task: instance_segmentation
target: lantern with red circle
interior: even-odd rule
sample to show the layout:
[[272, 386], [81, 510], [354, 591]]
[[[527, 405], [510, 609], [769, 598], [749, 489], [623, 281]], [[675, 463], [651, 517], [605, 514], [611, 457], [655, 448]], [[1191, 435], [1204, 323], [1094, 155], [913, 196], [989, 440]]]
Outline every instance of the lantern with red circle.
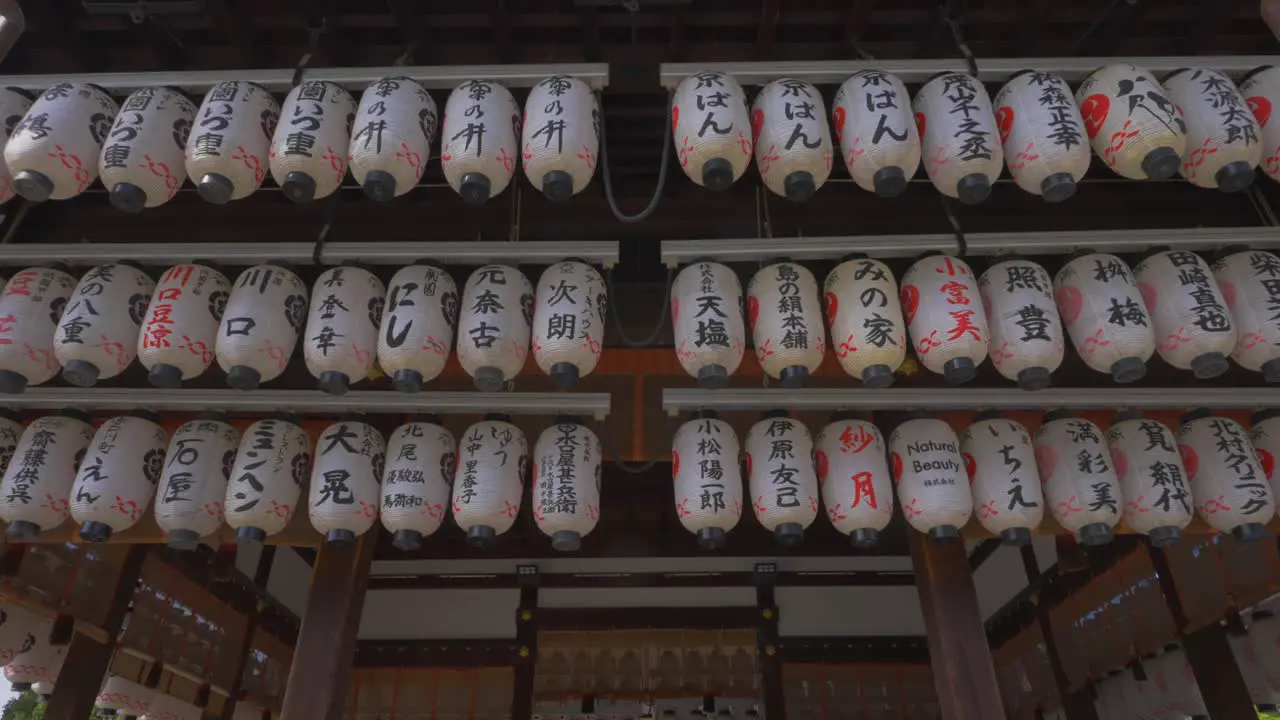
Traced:
[[1132, 383], [1146, 374], [1146, 361], [1155, 353], [1155, 334], [1154, 325], [1132, 271], [1124, 260], [1114, 255], [1085, 252], [1070, 259], [1059, 271], [1054, 280], [1054, 293], [1059, 312], [1078, 355], [1090, 369], [1109, 374], [1116, 383]]
[[824, 281], [824, 293], [827, 321], [830, 327], [831, 343], [843, 370], [849, 375], [860, 378], [865, 386], [875, 388], [892, 385], [894, 373], [905, 359], [906, 337], [898, 286], [889, 267], [883, 263], [865, 257], [846, 260], [832, 270]]
[[754, 117], [749, 117], [744, 89], [732, 76], [722, 72], [704, 71], [691, 74], [678, 85], [672, 100], [672, 137], [680, 165], [687, 176], [697, 184], [712, 190], [726, 190], [742, 175], [750, 164], [753, 154]]
[[884, 197], [901, 195], [919, 167], [921, 151], [920, 138], [909, 100], [908, 90], [899, 78], [889, 73], [877, 70], [863, 70], [854, 74], [844, 82], [836, 93], [833, 105], [832, 126], [848, 171], [858, 187]]
[[1197, 511], [1209, 525], [1220, 532], [1229, 532], [1241, 541], [1255, 541], [1266, 537], [1265, 525], [1276, 513], [1275, 500], [1260, 458], [1246, 431], [1240, 424], [1229, 418], [1214, 416], [1205, 408], [1184, 414], [1178, 436], [1178, 445], [1185, 465]]
[[1153, 319], [1158, 351], [1161, 357], [1175, 368], [1192, 370], [1197, 379], [1209, 379], [1223, 374], [1230, 368], [1226, 357], [1234, 351], [1237, 338], [1236, 329], [1222, 293], [1207, 263], [1195, 253], [1183, 250], [1175, 251], [1170, 250], [1150, 255], [1135, 268], [1135, 279]]
[[1170, 98], [1181, 111], [1187, 128], [1187, 148], [1180, 170], [1183, 177], [1196, 186], [1230, 192], [1242, 191], [1252, 184], [1264, 151], [1260, 138], [1260, 128], [1245, 99], [1228, 75], [1209, 68], [1199, 67], [1175, 71], [1163, 81]]
[[1178, 450], [1177, 442], [1172, 432], [1160, 422], [1144, 417], [1140, 411], [1125, 411], [1117, 414], [1107, 432], [1111, 460], [1119, 481], [1122, 495], [1125, 499], [1123, 517], [1129, 528], [1136, 532], [1148, 535], [1152, 544], [1158, 547], [1166, 546], [1179, 540], [1183, 530], [1193, 518], [1191, 492], [1187, 473]]
[[994, 264], [980, 277], [979, 284], [983, 306], [987, 315], [991, 362], [1003, 376], [1016, 381], [1023, 390], [1040, 390], [1049, 386], [1052, 374], [1062, 362], [1065, 344], [1060, 317], [1052, 295], [1052, 286], [1048, 273], [1038, 264], [1024, 259], [1009, 259]]
[[1006, 163], [1017, 185], [1026, 192], [1042, 196], [1047, 202], [1060, 202], [1074, 195], [1078, 183], [1087, 171], [1090, 163], [1090, 152], [1085, 135], [1084, 122], [1066, 81], [1055, 74], [1032, 70], [1025, 70], [1016, 74], [1005, 84], [995, 98], [996, 120]]
[[972, 492], [973, 507], [983, 528], [999, 537], [1006, 545], [1028, 545], [1031, 541], [1032, 531], [1039, 525], [1043, 515], [1044, 499], [1036, 467], [1035, 453], [1029, 433], [1021, 423], [1001, 417], [998, 412], [982, 412], [975, 416], [975, 421], [960, 434], [960, 445]]
[[1045, 414], [1045, 421], [1037, 431], [1034, 440], [1035, 454], [1048, 508], [1058, 522], [1084, 545], [1102, 545], [1113, 539], [1114, 528], [1121, 518], [1124, 499], [1102, 430], [1095, 424], [1082, 418], [1073, 417], [1069, 411], [1056, 410]]
[[963, 260], [950, 256], [938, 255], [923, 258], [914, 263], [903, 277], [901, 293], [903, 310], [917, 357], [924, 366], [932, 372], [942, 374], [950, 384], [962, 384], [974, 378], [978, 367], [987, 356], [989, 335], [985, 310], [974, 273]]
[[916, 530], [936, 539], [956, 537], [972, 515], [973, 503], [960, 449], [960, 443], [953, 429], [944, 420], [920, 417], [903, 422], [892, 433], [889, 440], [890, 464], [905, 519]]
[[739, 459], [741, 447], [733, 428], [710, 411], [701, 411], [677, 430], [672, 443], [672, 458], [675, 507], [678, 520], [685, 529], [695, 534], [701, 549], [712, 550], [724, 547], [728, 534], [737, 524], [741, 516], [743, 496], [742, 476]]
[[887, 460], [885, 441], [877, 426], [842, 413], [817, 435], [815, 462], [824, 507], [833, 526], [842, 533], [849, 536], [856, 547], [871, 547], [877, 544], [893, 513], [893, 483]]
[[1181, 112], [1166, 90], [1147, 70], [1129, 63], [1113, 63], [1096, 70], [1083, 81], [1075, 94], [1094, 153], [1119, 175], [1131, 179], [1166, 179], [1178, 172], [1182, 158], [1187, 149], [1187, 127]]
[[922, 142], [922, 155], [926, 171], [934, 185], [943, 195], [958, 199], [965, 204], [977, 204], [986, 200], [1003, 167], [1004, 159], [991, 101], [982, 83], [972, 76], [956, 72], [943, 72], [927, 82], [916, 94], [913, 105], [918, 131]]
[[1237, 342], [1231, 354], [1232, 359], [1246, 369], [1261, 373], [1266, 381], [1272, 383], [1280, 382], [1280, 318], [1272, 309], [1280, 303], [1280, 258], [1268, 251], [1241, 251], [1220, 259], [1213, 266], [1213, 275], [1231, 312], [1232, 319], [1237, 331]]
[[1239, 87], [1240, 93], [1251, 110], [1260, 130], [1259, 139], [1262, 151], [1261, 168], [1271, 179], [1280, 181], [1280, 121], [1274, 124], [1270, 122], [1274, 110], [1280, 103], [1280, 66], [1263, 66], [1246, 75]]
[[785, 547], [797, 545], [802, 540], [804, 531], [816, 519], [820, 494], [814, 463], [814, 449], [812, 437], [802, 423], [787, 416], [786, 411], [772, 411], [750, 428], [745, 443], [749, 491], [756, 518], [766, 530], [772, 532], [777, 543]]

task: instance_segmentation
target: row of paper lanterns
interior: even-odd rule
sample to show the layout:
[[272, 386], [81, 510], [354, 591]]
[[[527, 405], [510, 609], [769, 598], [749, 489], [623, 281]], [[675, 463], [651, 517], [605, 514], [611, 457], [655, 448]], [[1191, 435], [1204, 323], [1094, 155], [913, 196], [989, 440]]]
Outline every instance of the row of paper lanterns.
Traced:
[[156, 386], [174, 388], [204, 373], [215, 361], [226, 373], [229, 386], [249, 390], [282, 374], [302, 337], [306, 365], [322, 390], [339, 395], [374, 371], [375, 361], [401, 391], [414, 392], [441, 373], [452, 350], [458, 326], [457, 356], [480, 390], [496, 391], [520, 372], [531, 347], [536, 363], [562, 386], [569, 387], [594, 369], [602, 351], [607, 295], [602, 275], [589, 265], [572, 261], [552, 264], [539, 277], [536, 299], [532, 282], [516, 267], [489, 264], [472, 273], [460, 297], [449, 273], [427, 264], [400, 268], [387, 286], [369, 270], [351, 265], [331, 268], [319, 276], [309, 296], [304, 282], [289, 267], [262, 264], [243, 271], [233, 283], [214, 267], [189, 263], [168, 268], [157, 283], [138, 266], [125, 262], [94, 266], [80, 280], [61, 269], [39, 266], [16, 273], [0, 292], [0, 392], [17, 393], [61, 375], [68, 383], [86, 387], [123, 372], [137, 357]]

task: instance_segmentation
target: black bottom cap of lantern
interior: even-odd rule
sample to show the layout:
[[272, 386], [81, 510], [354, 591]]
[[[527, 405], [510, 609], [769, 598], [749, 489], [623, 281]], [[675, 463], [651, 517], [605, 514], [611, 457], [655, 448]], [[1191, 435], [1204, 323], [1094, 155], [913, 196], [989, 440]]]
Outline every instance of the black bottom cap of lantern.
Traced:
[[783, 368], [780, 373], [780, 380], [783, 387], [789, 389], [798, 389], [804, 387], [809, 377], [809, 371], [807, 367], [796, 365]]
[[407, 552], [416, 552], [422, 549], [423, 543], [423, 535], [419, 532], [412, 530], [402, 529], [396, 531], [393, 535], [392, 546], [399, 550]]
[[236, 539], [238, 545], [250, 545], [261, 544], [265, 542], [267, 538], [267, 533], [263, 529], [249, 526], [246, 526], [236, 529]]
[[1235, 527], [1231, 530], [1231, 534], [1239, 541], [1244, 542], [1256, 542], [1265, 539], [1267, 536], [1265, 525], [1258, 523], [1245, 523]]
[[135, 214], [140, 212], [146, 208], [147, 196], [146, 192], [139, 187], [131, 183], [118, 183], [111, 188], [109, 195], [109, 203], [118, 210]]
[[234, 185], [226, 176], [216, 173], [209, 173], [202, 176], [196, 184], [197, 194], [206, 201], [212, 204], [220, 205], [228, 203], [234, 195]]
[[576, 365], [566, 362], [553, 363], [548, 373], [557, 389], [563, 390], [572, 388], [578, 385], [580, 377], [579, 369]]
[[728, 386], [730, 376], [727, 370], [724, 366], [717, 364], [711, 364], [699, 368], [697, 372], [697, 378], [698, 386], [703, 389], [720, 389]]
[[1191, 361], [1191, 368], [1196, 378], [1202, 380], [1215, 378], [1229, 371], [1230, 366], [1225, 355], [1218, 352], [1212, 352], [1199, 355]]
[[943, 369], [944, 378], [948, 384], [955, 385], [963, 384], [973, 380], [977, 373], [976, 365], [972, 359], [967, 357], [957, 357], [946, 362]]
[[956, 184], [957, 197], [961, 203], [968, 205], [975, 205], [984, 202], [991, 193], [991, 182], [987, 175], [982, 173], [972, 173], [961, 178]]
[[1017, 381], [1019, 388], [1025, 391], [1036, 391], [1045, 389], [1049, 387], [1051, 383], [1051, 372], [1045, 367], [1038, 366], [1026, 368], [1018, 372]]
[[328, 545], [341, 548], [349, 547], [355, 544], [357, 535], [352, 531], [347, 529], [333, 529], [326, 532], [325, 543]]
[[704, 163], [701, 170], [702, 183], [708, 189], [715, 191], [721, 191], [726, 190], [732, 186], [734, 181], [734, 170], [732, 164], [726, 158], [712, 158]]
[[499, 368], [491, 366], [483, 366], [476, 369], [473, 375], [473, 383], [477, 390], [484, 392], [497, 392], [501, 391], [505, 383], [505, 375]]
[[492, 547], [496, 542], [497, 533], [493, 527], [485, 525], [478, 525], [470, 527], [467, 531], [467, 536], [466, 540], [468, 545], [473, 548], [482, 549]]
[[148, 374], [148, 379], [151, 385], [158, 388], [167, 389], [173, 389], [181, 387], [183, 378], [181, 369], [175, 366], [161, 363], [152, 367]]
[[27, 384], [27, 379], [21, 374], [17, 372], [9, 370], [0, 370], [0, 394], [20, 394], [25, 391]]
[[85, 360], [70, 360], [63, 367], [62, 376], [68, 383], [80, 387], [91, 387], [95, 385], [100, 375], [99, 367]]
[[344, 373], [336, 371], [326, 371], [321, 373], [318, 379], [317, 384], [318, 389], [328, 394], [338, 396], [345, 395], [349, 390], [349, 377]]
[[1125, 357], [1114, 362], [1109, 369], [1115, 383], [1126, 384], [1135, 382], [1141, 379], [1146, 375], [1147, 369], [1144, 361], [1137, 357]]
[[888, 365], [880, 364], [867, 367], [861, 372], [861, 379], [865, 387], [878, 389], [888, 387], [892, 385], [894, 381], [893, 371]]
[[1160, 526], [1149, 531], [1148, 536], [1151, 545], [1155, 547], [1168, 547], [1180, 541], [1182, 537], [1181, 530], [1175, 526]]
[[939, 525], [929, 529], [927, 533], [930, 539], [937, 541], [959, 537], [959, 529], [953, 525], [946, 524], [944, 525]]
[[783, 547], [793, 547], [797, 545], [803, 540], [804, 528], [800, 523], [781, 523], [774, 527], [774, 537], [777, 544]]
[[25, 692], [30, 690], [34, 687], [32, 683], [20, 683], [16, 682], [11, 684], [11, 690], [14, 692]]
[[861, 548], [870, 548], [879, 544], [879, 531], [872, 528], [858, 528], [850, 534], [851, 543], [854, 547]]
[[420, 392], [423, 388], [424, 380], [422, 374], [417, 371], [410, 369], [401, 369], [395, 371], [392, 376], [392, 382], [395, 389], [400, 392], [405, 393], [415, 393]]
[[391, 201], [395, 197], [396, 187], [396, 178], [390, 173], [380, 170], [372, 170], [367, 173], [362, 186], [365, 196], [374, 201], [382, 202]]
[[556, 531], [551, 538], [551, 542], [553, 549], [559, 552], [575, 552], [581, 549], [581, 536], [578, 532], [570, 531]]
[[111, 527], [104, 523], [93, 521], [88, 521], [81, 524], [79, 534], [82, 540], [89, 542], [105, 542], [111, 537], [113, 532]]
[[1077, 184], [1073, 176], [1068, 172], [1053, 173], [1042, 180], [1040, 187], [1042, 195], [1045, 201], [1055, 203], [1064, 201], [1075, 195], [1077, 190]]
[[1256, 174], [1255, 167], [1247, 162], [1243, 161], [1235, 161], [1228, 164], [1219, 169], [1215, 176], [1216, 185], [1220, 191], [1226, 193], [1232, 193], [1244, 191], [1252, 185]]
[[244, 365], [234, 365], [228, 370], [226, 380], [228, 386], [234, 389], [245, 391], [257, 390], [261, 382], [261, 373], [254, 368]]
[[796, 202], [806, 202], [812, 199], [816, 193], [817, 187], [816, 182], [812, 174], [806, 171], [796, 171], [789, 174], [784, 180], [784, 194], [787, 199]]
[[465, 202], [475, 205], [483, 204], [489, 199], [491, 191], [491, 184], [489, 178], [483, 174], [473, 172], [464, 174], [459, 184], [459, 194]]
[[1113, 528], [1103, 523], [1092, 523], [1084, 526], [1079, 530], [1078, 537], [1080, 544], [1088, 546], [1099, 546], [1109, 543], [1114, 537]]
[[189, 551], [197, 549], [201, 538], [200, 534], [192, 530], [186, 529], [176, 529], [168, 531], [167, 540], [167, 544], [169, 548], [181, 551]]
[[18, 520], [8, 523], [6, 530], [6, 537], [10, 540], [20, 542], [33, 540], [39, 536], [41, 527], [37, 524], [29, 521]]
[[556, 170], [544, 174], [542, 180], [542, 191], [545, 197], [554, 202], [563, 202], [573, 197], [573, 178], [566, 171]]
[[1030, 529], [1023, 527], [1007, 528], [999, 533], [1002, 545], [1019, 547], [1031, 544], [1032, 538]]
[[1178, 152], [1167, 146], [1154, 149], [1145, 156], [1141, 164], [1142, 171], [1152, 180], [1161, 180], [1170, 178], [1180, 169], [1181, 162]]
[[1263, 364], [1260, 369], [1265, 381], [1269, 383], [1280, 383], [1280, 358], [1267, 361]]
[[285, 197], [294, 203], [307, 203], [314, 199], [316, 191], [316, 182], [309, 174], [299, 171], [291, 171], [286, 174], [284, 181], [280, 185], [281, 190]]
[[876, 195], [882, 197], [896, 197], [903, 193], [907, 186], [907, 180], [904, 170], [897, 166], [889, 166], [876, 171], [873, 177], [873, 187]]
[[54, 190], [54, 185], [51, 179], [42, 173], [32, 170], [24, 170], [13, 176], [13, 186], [18, 195], [31, 202], [44, 202], [50, 198]]
[[703, 550], [719, 550], [727, 545], [727, 534], [724, 529], [716, 527], [708, 527], [697, 530], [697, 539], [699, 548]]

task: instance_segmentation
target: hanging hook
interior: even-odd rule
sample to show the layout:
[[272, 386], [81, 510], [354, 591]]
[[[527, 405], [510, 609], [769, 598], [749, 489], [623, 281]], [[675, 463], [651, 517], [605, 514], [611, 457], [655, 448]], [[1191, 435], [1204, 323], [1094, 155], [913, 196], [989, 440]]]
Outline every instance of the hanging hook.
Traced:
[[956, 239], [957, 247], [957, 256], [964, 258], [967, 254], [967, 240], [961, 225], [953, 210], [947, 197], [939, 194], [940, 200], [947, 218], [951, 226]]
[[296, 67], [292, 80], [292, 84], [295, 88], [302, 83], [304, 73], [310, 61], [319, 51], [320, 41], [328, 25], [327, 17], [321, 17], [318, 24], [308, 24], [306, 29], [308, 34], [308, 49], [301, 57]]

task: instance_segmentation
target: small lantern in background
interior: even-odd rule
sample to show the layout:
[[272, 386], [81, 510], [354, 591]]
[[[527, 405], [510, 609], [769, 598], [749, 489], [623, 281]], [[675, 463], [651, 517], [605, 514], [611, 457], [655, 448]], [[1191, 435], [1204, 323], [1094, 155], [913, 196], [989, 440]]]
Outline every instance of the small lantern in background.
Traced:
[[343, 87], [327, 81], [304, 81], [293, 88], [287, 96], [281, 110], [283, 121], [278, 124], [272, 140], [269, 165], [272, 175], [286, 198], [298, 204], [326, 197], [336, 191], [345, 177], [352, 125], [356, 111], [355, 101]]
[[1035, 453], [1029, 433], [1022, 424], [1000, 416], [999, 412], [980, 412], [960, 436], [962, 455], [971, 485], [974, 509], [983, 528], [999, 536], [1005, 545], [1028, 545], [1043, 516], [1044, 499], [1036, 465]]
[[522, 163], [526, 178], [551, 201], [563, 201], [582, 191], [590, 182], [597, 164], [600, 116], [598, 102], [587, 83], [571, 76], [557, 75], [541, 81], [531, 89], [525, 104], [523, 126]]
[[1173, 433], [1160, 422], [1144, 417], [1140, 411], [1126, 411], [1117, 414], [1107, 432], [1111, 460], [1125, 501], [1123, 515], [1126, 524], [1134, 531], [1148, 535], [1153, 546], [1162, 547], [1178, 541], [1183, 530], [1193, 518], [1189, 481]]
[[1024, 259], [1008, 259], [994, 263], [980, 278], [979, 286], [988, 325], [991, 362], [1005, 378], [1016, 381], [1021, 389], [1033, 391], [1050, 386], [1052, 373], [1060, 366], [1064, 356], [1065, 343], [1060, 316], [1052, 294], [1054, 289], [1049, 276], [1042, 266]]
[[520, 510], [525, 479], [528, 475], [529, 455], [527, 441], [522, 431], [511, 423], [508, 415], [490, 414], [484, 420], [469, 427], [460, 439], [458, 467], [453, 490], [452, 508], [455, 521], [466, 534], [469, 545], [481, 548], [493, 546], [498, 536], [511, 529]]
[[705, 71], [692, 74], [684, 79], [676, 89], [672, 103], [672, 129], [673, 141], [680, 165], [687, 176], [697, 184], [716, 191], [727, 190], [740, 178], [750, 164], [753, 154], [753, 127], [747, 110], [746, 95], [740, 84], [730, 75], [720, 72]]
[[348, 153], [351, 174], [363, 188], [366, 196], [375, 201], [388, 201], [411, 191], [419, 182], [431, 155], [431, 149], [438, 127], [438, 111], [436, 103], [420, 82], [406, 77], [385, 77], [375, 81], [363, 92], [353, 126]]
[[390, 436], [382, 481], [380, 515], [381, 523], [393, 536], [393, 545], [398, 549], [411, 552], [420, 549], [424, 538], [433, 534], [439, 529], [449, 508], [454, 479], [458, 464], [456, 443], [452, 434], [442, 426], [438, 418], [430, 416], [400, 426]]
[[508, 89], [491, 80], [471, 80], [457, 87], [449, 96], [443, 118], [441, 162], [446, 181], [468, 203], [478, 205], [503, 192], [513, 177], [518, 159], [521, 128], [521, 110]]
[[981, 203], [987, 199], [994, 183], [1003, 169], [1004, 156], [990, 99], [984, 86], [973, 77], [962, 73], [944, 72], [929, 81], [916, 93], [913, 104], [917, 127], [922, 143], [922, 154], [926, 170], [935, 187], [945, 196], [955, 198], [968, 205]]
[[808, 201], [828, 179], [833, 161], [833, 147], [821, 93], [811, 83], [791, 78], [780, 78], [765, 85], [758, 94], [752, 108], [751, 123], [756, 164], [766, 187], [773, 193], [793, 201]]
[[914, 418], [899, 425], [890, 436], [889, 445], [890, 450], [889, 461], [905, 519], [915, 529], [935, 539], [958, 537], [961, 530], [971, 517], [973, 501], [963, 465], [959, 441], [953, 429], [944, 421], [930, 418]]
[[921, 144], [907, 89], [897, 76], [878, 70], [863, 70], [854, 74], [842, 84], [835, 97], [833, 105], [832, 126], [848, 171], [858, 187], [884, 197], [893, 197], [902, 194], [920, 165]]
[[1116, 383], [1133, 383], [1146, 375], [1146, 362], [1154, 354], [1156, 346], [1154, 325], [1132, 271], [1124, 260], [1114, 255], [1084, 252], [1069, 259], [1055, 277], [1054, 290], [1056, 303], [1078, 355], [1093, 370], [1110, 374]]
[[85, 191], [98, 176], [98, 158], [120, 108], [100, 86], [84, 83], [61, 82], [47, 89], [30, 107], [26, 114], [13, 130], [4, 149], [5, 162], [13, 178], [13, 185], [18, 194], [32, 202], [69, 199]]
[[419, 392], [424, 384], [440, 375], [452, 351], [459, 312], [459, 298], [455, 282], [447, 272], [434, 266], [417, 264], [400, 269], [392, 278], [377, 343], [377, 356], [382, 370], [390, 375], [395, 388], [402, 392]]
[[744, 323], [742, 286], [731, 268], [715, 262], [701, 261], [687, 267], [678, 274], [672, 286], [671, 312], [677, 358], [686, 372], [697, 379], [700, 387], [713, 389], [727, 386], [730, 377], [740, 364], [744, 353], [746, 332]]
[[7, 319], [0, 327], [0, 394], [21, 394], [28, 386], [42, 384], [57, 375], [60, 369], [54, 348], [55, 330], [76, 285], [75, 279], [67, 273], [55, 268], [28, 268], [13, 275], [0, 294], [0, 317]]
[[742, 509], [743, 489], [740, 462], [741, 447], [733, 427], [709, 411], [701, 411], [677, 430], [672, 444], [672, 466], [676, 512], [682, 526], [697, 536], [699, 547], [704, 550], [716, 550], [726, 546], [728, 533], [739, 523]]
[[1075, 95], [1094, 152], [1109, 167], [1122, 177], [1138, 180], [1164, 180], [1177, 173], [1187, 148], [1187, 127], [1181, 112], [1164, 87], [1145, 69], [1129, 63], [1114, 63], [1097, 69], [1082, 82]]
[[1178, 448], [1183, 460], [1197, 511], [1204, 520], [1217, 531], [1231, 534], [1240, 541], [1257, 541], [1266, 537], [1265, 526], [1276, 513], [1276, 504], [1261, 460], [1245, 429], [1238, 423], [1228, 418], [1213, 416], [1206, 408], [1184, 414], [1178, 436]]
[[85, 274], [70, 297], [54, 332], [53, 347], [65, 380], [73, 385], [88, 388], [100, 380], [115, 377], [125, 370], [136, 358], [139, 332], [156, 283], [140, 268], [130, 261], [96, 266]]
[[785, 388], [802, 388], [821, 363], [826, 350], [826, 335], [820, 307], [816, 279], [806, 267], [790, 262], [779, 262], [764, 267], [755, 274], [748, 286], [747, 312], [757, 358], [763, 370], [772, 378], [780, 380]]
[[477, 390], [496, 393], [509, 380], [514, 379], [522, 369], [529, 351], [534, 305], [533, 287], [525, 275], [513, 266], [487, 265], [473, 272], [464, 287], [461, 303], [458, 327], [457, 354], [463, 368], [473, 379]]
[[249, 196], [259, 188], [268, 170], [272, 139], [280, 116], [280, 107], [270, 93], [260, 85], [245, 81], [226, 81], [214, 85], [204, 97], [186, 144], [186, 171], [202, 199], [214, 204], [222, 204]]
[[878, 261], [867, 258], [847, 259], [829, 273], [824, 283], [824, 295], [827, 321], [830, 327], [831, 343], [842, 369], [848, 374], [860, 378], [866, 387], [877, 388], [887, 387], [893, 383], [893, 374], [904, 362], [906, 350], [906, 331], [899, 298], [899, 288], [889, 267]]
[[29, 541], [62, 524], [70, 514], [69, 499], [79, 466], [86, 453], [95, 431], [87, 414], [69, 409], [33, 420], [22, 433], [0, 485], [0, 516], [7, 524], [6, 534], [11, 541]]
[[330, 269], [320, 276], [313, 287], [305, 333], [304, 356], [308, 370], [317, 380], [319, 389], [332, 395], [344, 395], [351, 385], [365, 379], [373, 368], [378, 344], [378, 333], [385, 303], [386, 289], [381, 280], [370, 271], [354, 266], [343, 266]]
[[922, 258], [914, 263], [903, 277], [901, 293], [902, 307], [916, 354], [922, 364], [932, 372], [943, 375], [949, 384], [962, 384], [976, 377], [978, 367], [987, 356], [989, 336], [985, 311], [982, 298], [976, 287], [976, 279], [968, 264], [958, 258], [939, 255]]
[[574, 552], [580, 549], [582, 539], [595, 528], [600, 514], [600, 488], [602, 468], [601, 442], [592, 430], [571, 417], [562, 417], [540, 434], [535, 446], [533, 458], [535, 473], [532, 504], [535, 523], [544, 534], [551, 538], [553, 548], [561, 552]]
[[1223, 295], [1206, 262], [1195, 253], [1186, 250], [1157, 252], [1144, 259], [1135, 269], [1135, 279], [1153, 319], [1158, 351], [1161, 357], [1175, 368], [1192, 371], [1197, 379], [1211, 379], [1229, 371], [1228, 355], [1235, 349], [1237, 333]]
[[1048, 412], [1034, 439], [1035, 453], [1046, 501], [1056, 520], [1084, 545], [1095, 546], [1110, 542], [1114, 535], [1114, 528], [1120, 519], [1124, 500], [1116, 473], [1109, 459], [1110, 452], [1104, 441], [1104, 434], [1097, 425], [1063, 410]]
[[197, 264], [171, 266], [161, 277], [145, 314], [141, 333], [138, 338], [138, 359], [148, 371], [150, 384], [162, 388], [177, 388], [186, 380], [199, 376], [212, 364], [220, 325], [229, 295], [230, 283], [224, 275], [213, 268]]
[[849, 536], [856, 547], [874, 547], [879, 541], [880, 535], [893, 516], [893, 482], [887, 461], [887, 449], [880, 431], [871, 423], [837, 412], [837, 417], [818, 434], [816, 443], [815, 464], [824, 507], [833, 526], [840, 532]]
[[226, 490], [241, 438], [237, 430], [216, 414], [185, 423], [175, 431], [169, 443], [163, 472], [155, 494], [155, 518], [160, 529], [166, 532], [169, 546], [181, 550], [194, 550], [202, 538], [214, 534], [223, 524]]
[[131, 528], [140, 520], [149, 508], [164, 467], [167, 438], [157, 415], [149, 411], [133, 411], [133, 414], [110, 418], [98, 428], [81, 463], [71, 491], [70, 515], [80, 526], [80, 537], [87, 542], [105, 542], [114, 534]]
[[340, 546], [349, 546], [376, 524], [381, 496], [380, 487], [385, 459], [385, 441], [376, 428], [364, 422], [344, 421], [329, 425], [318, 439], [315, 458], [312, 468], [308, 508], [311, 525], [325, 537], [325, 543]]
[[745, 446], [749, 491], [756, 518], [765, 529], [773, 533], [776, 542], [783, 547], [797, 546], [803, 538], [804, 530], [816, 520], [820, 494], [814, 460], [813, 440], [808, 430], [802, 423], [787, 416], [786, 411], [772, 411], [752, 426], [747, 435]]
[[1243, 191], [1252, 184], [1264, 150], [1260, 137], [1260, 128], [1245, 99], [1230, 78], [1219, 71], [1207, 68], [1191, 68], [1176, 71], [1164, 79], [1169, 98], [1181, 112], [1186, 126], [1186, 150], [1180, 170], [1183, 177], [1196, 186], [1230, 192]]
[[99, 163], [102, 182], [109, 191], [109, 201], [116, 209], [133, 213], [162, 205], [172, 199], [185, 180], [184, 155], [197, 107], [179, 91], [168, 87], [152, 87], [137, 90], [126, 99], [102, 148]]
[[224, 504], [225, 520], [236, 532], [238, 543], [262, 543], [268, 536], [283, 530], [295, 512], [302, 488], [307, 479], [312, 457], [309, 436], [294, 420], [281, 417], [259, 421], [248, 427], [243, 433], [228, 484]]
[[308, 299], [307, 288], [301, 278], [289, 268], [281, 264], [266, 264], [252, 267], [242, 272], [237, 278], [226, 305], [216, 340], [215, 355], [219, 365], [224, 370], [229, 387], [242, 390], [255, 390], [263, 382], [273, 380], [282, 374], [292, 356], [307, 315]]

